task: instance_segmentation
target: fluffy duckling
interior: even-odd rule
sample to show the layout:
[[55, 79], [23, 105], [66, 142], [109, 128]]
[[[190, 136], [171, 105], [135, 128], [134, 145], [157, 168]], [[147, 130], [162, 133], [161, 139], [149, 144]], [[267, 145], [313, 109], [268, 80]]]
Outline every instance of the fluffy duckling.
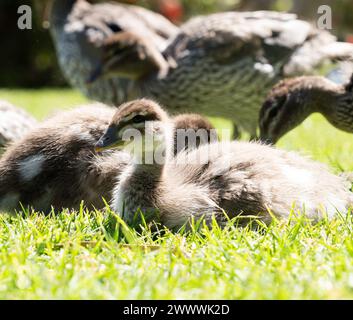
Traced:
[[[128, 223], [132, 223], [140, 209], [148, 218], [155, 220], [172, 229], [181, 227], [186, 224], [193, 218], [197, 219], [203, 217], [209, 224], [213, 215], [221, 225], [226, 221], [224, 211], [231, 217], [249, 215], [256, 215], [266, 223], [271, 221], [270, 209], [276, 217], [287, 217], [293, 208], [303, 210], [310, 219], [319, 219], [324, 212], [331, 218], [337, 210], [344, 213], [352, 203], [353, 198], [344, 179], [333, 174], [323, 165], [290, 152], [279, 150], [272, 147], [256, 143], [240, 142], [217, 142], [201, 146], [188, 152], [182, 152], [173, 158], [170, 147], [173, 136], [173, 126], [166, 113], [157, 103], [147, 100], [137, 100], [122, 105], [114, 115], [105, 133], [95, 146], [97, 151], [113, 148], [134, 150], [134, 163], [123, 171], [113, 193], [112, 208], [122, 216]], [[132, 129], [136, 137], [144, 137], [153, 142], [141, 148], [137, 139], [131, 142], [131, 135], [125, 133], [127, 128]], [[118, 167], [117, 174], [121, 172]]]
[[21, 210], [21, 205], [25, 207], [30, 206], [41, 212], [49, 212], [52, 207], [59, 210], [63, 208], [78, 209], [83, 199], [86, 206], [100, 208], [104, 206], [103, 197], [109, 201], [116, 177], [112, 175], [112, 168], [116, 173], [131, 161], [128, 154], [124, 152], [107, 152], [97, 156], [94, 151], [95, 144], [104, 131], [114, 113], [112, 109], [100, 104], [85, 106], [59, 114], [41, 124], [31, 131], [22, 139], [18, 141], [8, 148], [0, 160], [0, 212], [12, 212], [16, 210]]
[[213, 142], [218, 140], [216, 129], [214, 127], [208, 119], [198, 114], [188, 113], [190, 114], [181, 114], [173, 117], [174, 131], [174, 155], [185, 149], [190, 149], [199, 147], [201, 144]]
[[8, 102], [0, 99], [0, 155], [3, 149], [4, 148], [11, 143], [18, 140], [37, 124], [37, 121], [25, 111], [21, 109], [16, 107]]
[[275, 143], [284, 135], [299, 125], [310, 115], [315, 112], [321, 113], [332, 125], [341, 130], [348, 132], [353, 133], [353, 76], [348, 84], [344, 85], [338, 85], [323, 77], [315, 76], [302, 76], [304, 77], [289, 78], [278, 83], [271, 91], [262, 106], [259, 117], [260, 135], [261, 139], [271, 143]]
[[[11, 212], [15, 210], [21, 210], [21, 204], [25, 207], [31, 207], [38, 211], [49, 212], [52, 207], [58, 210], [63, 208], [78, 209], [82, 201], [89, 208], [93, 207], [99, 209], [104, 207], [104, 200], [109, 202], [120, 172], [132, 162], [129, 153], [118, 151], [107, 151], [97, 155], [94, 151], [95, 144], [104, 132], [114, 114], [113, 109], [101, 104], [94, 104], [89, 106], [83, 106], [76, 109], [59, 114], [39, 125], [21, 140], [13, 144], [6, 152], [0, 160], [0, 212]], [[189, 125], [198, 129], [211, 126], [207, 121], [195, 116], [181, 115], [175, 122], [177, 128], [184, 129]]]

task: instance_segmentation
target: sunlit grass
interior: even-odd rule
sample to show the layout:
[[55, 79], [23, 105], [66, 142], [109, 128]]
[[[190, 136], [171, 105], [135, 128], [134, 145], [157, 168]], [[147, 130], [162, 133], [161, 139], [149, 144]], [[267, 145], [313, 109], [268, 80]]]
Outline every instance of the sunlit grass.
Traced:
[[42, 119], [56, 111], [59, 110], [72, 107], [87, 102], [85, 98], [77, 92], [70, 89], [58, 89], [26, 90], [20, 90], [16, 89], [14, 90], [0, 89], [0, 99], [8, 100], [15, 105], [23, 108], [31, 113], [39, 119]]
[[[82, 211], [74, 214], [65, 212], [46, 217], [34, 212], [27, 217], [0, 216], [0, 299], [177, 299], [330, 299], [353, 298], [353, 223], [350, 215], [341, 217], [314, 225], [305, 222], [303, 218], [295, 218], [290, 222], [275, 222], [269, 226], [256, 231], [250, 228], [235, 228], [231, 222], [224, 231], [216, 227], [211, 230], [206, 228], [186, 234], [174, 234], [166, 230], [154, 235], [148, 227], [138, 232], [116, 223], [114, 214], [110, 212], [97, 212], [89, 213]], [[353, 170], [353, 147], [352, 136], [334, 129], [321, 116], [313, 115], [301, 126], [282, 139], [278, 146], [285, 149], [299, 151], [332, 166], [336, 172]], [[70, 90], [12, 91], [0, 90], [0, 99], [6, 99], [25, 108], [41, 119], [57, 108], [69, 107], [86, 101], [79, 94]], [[229, 124], [218, 119], [212, 120], [220, 127]]]

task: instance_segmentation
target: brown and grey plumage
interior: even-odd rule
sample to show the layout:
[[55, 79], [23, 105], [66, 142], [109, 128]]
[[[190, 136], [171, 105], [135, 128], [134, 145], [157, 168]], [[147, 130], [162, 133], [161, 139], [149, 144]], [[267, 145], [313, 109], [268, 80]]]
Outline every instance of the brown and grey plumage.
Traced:
[[[107, 56], [100, 47], [104, 44], [108, 46], [111, 41], [119, 39], [121, 48], [115, 47], [116, 52], [121, 51], [121, 62], [125, 73], [131, 71], [130, 75], [133, 79], [154, 67], [162, 74], [166, 73], [167, 64], [162, 57], [160, 52], [164, 50], [167, 45], [167, 39], [175, 34], [179, 29], [161, 15], [139, 7], [110, 2], [106, 3], [91, 4], [84, 0], [53, 0], [50, 17], [50, 28], [63, 74], [71, 85], [78, 88], [90, 98], [110, 104], [119, 104], [135, 94], [135, 85], [134, 80], [124, 77], [113, 77], [109, 79], [102, 79], [88, 85], [87, 82], [94, 72], [107, 72], [106, 68], [100, 63], [103, 58]], [[137, 59], [136, 57], [147, 58], [145, 65], [137, 61], [135, 70], [132, 59]]]
[[209, 120], [202, 116], [198, 114], [181, 114], [173, 117], [174, 133], [174, 155], [175, 155], [185, 149], [189, 149], [196, 148], [203, 144], [208, 143], [214, 142], [218, 140], [218, 136], [216, 130]]
[[[119, 151], [114, 152], [108, 151], [97, 155], [94, 151], [95, 144], [104, 132], [114, 114], [113, 109], [101, 104], [92, 104], [61, 113], [47, 120], [36, 127], [21, 139], [17, 139], [6, 151], [0, 161], [0, 213], [22, 209], [20, 203], [25, 207], [29, 206], [38, 211], [49, 212], [52, 207], [58, 210], [63, 208], [78, 209], [82, 201], [89, 208], [94, 207], [98, 209], [104, 207], [104, 199], [109, 202], [120, 171], [131, 163], [131, 158], [128, 153]], [[189, 125], [197, 129], [203, 128], [210, 123], [195, 116], [184, 115], [175, 120], [176, 127], [182, 129]]]
[[204, 145], [188, 152], [181, 152], [175, 157], [171, 156], [170, 143], [173, 138], [172, 125], [165, 111], [157, 104], [148, 100], [138, 100], [122, 105], [115, 114], [106, 132], [97, 144], [96, 150], [104, 150], [113, 147], [122, 149], [131, 143], [122, 139], [125, 128], [133, 128], [153, 140], [153, 149], [147, 147], [147, 152], [151, 152], [155, 155], [166, 154], [165, 158], [147, 157], [141, 159], [153, 161], [141, 161], [139, 154], [134, 160], [133, 165], [124, 170], [113, 193], [112, 207], [130, 224], [134, 219], [135, 213], [140, 210], [151, 219], [159, 221], [170, 228], [179, 228], [188, 222], [193, 218], [197, 219], [203, 216], [209, 224], [213, 215], [221, 225], [225, 222], [224, 210], [231, 217], [249, 215], [256, 215], [265, 222], [271, 221], [270, 209], [276, 217], [287, 218], [292, 209], [300, 209], [311, 219], [319, 219], [325, 212], [330, 218], [338, 211], [344, 213], [352, 203], [353, 197], [345, 180], [331, 173], [325, 166], [295, 154], [257, 143], [237, 142], [218, 142]]
[[348, 132], [353, 133], [353, 75], [347, 84], [343, 85], [336, 84], [325, 78], [317, 76], [302, 76], [304, 77], [291, 78], [283, 80], [273, 87], [262, 106], [259, 117], [260, 135], [262, 140], [272, 143], [276, 143], [280, 138], [303, 122], [311, 114], [317, 112], [322, 114], [332, 125], [341, 130]]
[[22, 139], [18, 141], [8, 148], [0, 160], [0, 212], [12, 212], [16, 210], [21, 210], [21, 204], [25, 207], [30, 206], [39, 211], [48, 212], [52, 207], [59, 210], [63, 208], [78, 209], [82, 200], [90, 207], [100, 208], [104, 206], [103, 198], [110, 199], [111, 189], [115, 182], [115, 177], [111, 173], [111, 164], [115, 170], [121, 170], [129, 161], [128, 153], [121, 152], [110, 152], [97, 156], [94, 151], [94, 145], [104, 130], [113, 114], [113, 109], [98, 104], [93, 106], [79, 108], [58, 115], [44, 122], [31, 131]]
[[37, 124], [37, 121], [25, 111], [21, 109], [16, 107], [8, 102], [0, 99], [0, 155], [4, 148], [13, 142], [18, 140], [22, 137], [31, 129]]
[[220, 13], [193, 18], [179, 28], [174, 27], [168, 28], [172, 31], [158, 38], [156, 30], [148, 26], [140, 27], [144, 22], [143, 15], [138, 16], [129, 14], [137, 7], [107, 4], [89, 5], [86, 1], [56, 0], [52, 12], [52, 32], [63, 71], [70, 83], [92, 98], [117, 105], [132, 98], [150, 97], [166, 105], [171, 113], [196, 112], [211, 116], [222, 116], [230, 119], [244, 131], [256, 136], [258, 114], [261, 104], [269, 89], [283, 77], [314, 73], [319, 66], [330, 60], [352, 58], [353, 54], [353, 44], [337, 42], [335, 37], [326, 31], [317, 29], [307, 22], [298, 19], [292, 14], [265, 11], [255, 12], [234, 12]]

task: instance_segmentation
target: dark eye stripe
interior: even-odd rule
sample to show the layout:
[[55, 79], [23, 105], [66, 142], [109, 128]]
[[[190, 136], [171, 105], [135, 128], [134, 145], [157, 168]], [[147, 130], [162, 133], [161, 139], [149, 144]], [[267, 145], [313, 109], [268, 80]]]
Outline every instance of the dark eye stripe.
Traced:
[[114, 23], [108, 23], [107, 26], [115, 33], [123, 31], [121, 27], [118, 25]]
[[138, 123], [143, 122], [145, 121], [145, 117], [142, 115], [136, 115], [135, 117], [130, 120], [134, 123]]
[[142, 115], [138, 114], [133, 118], [125, 122], [125, 121], [120, 122], [125, 126], [130, 124], [143, 123], [141, 122], [153, 121], [158, 120], [156, 116], [153, 114]]
[[279, 111], [279, 106], [274, 106], [273, 108], [269, 110], [268, 115], [269, 118], [273, 118], [276, 117]]

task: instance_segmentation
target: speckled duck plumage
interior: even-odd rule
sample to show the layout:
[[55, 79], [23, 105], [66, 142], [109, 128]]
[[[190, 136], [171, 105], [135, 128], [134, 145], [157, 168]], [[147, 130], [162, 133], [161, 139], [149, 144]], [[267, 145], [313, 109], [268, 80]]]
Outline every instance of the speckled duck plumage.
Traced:
[[89, 98], [110, 104], [118, 104], [136, 95], [136, 84], [129, 79], [116, 77], [109, 79], [103, 79], [96, 83], [87, 84], [90, 75], [99, 64], [102, 58], [102, 51], [99, 47], [105, 39], [122, 30], [129, 31], [135, 31], [139, 35], [149, 41], [150, 45], [160, 50], [164, 50], [167, 44], [167, 39], [175, 34], [179, 29], [162, 16], [140, 7], [114, 3], [100, 3], [93, 5], [84, 0], [53, 0], [50, 19], [51, 31], [61, 68], [65, 77], [71, 85], [78, 88]]
[[[178, 29], [155, 14], [155, 20], [163, 24], [162, 30], [169, 30], [161, 36], [159, 28], [146, 25], [143, 16], [155, 13], [144, 10], [141, 15], [131, 14], [137, 7], [107, 3], [92, 5], [83, 0], [56, 0], [52, 12], [52, 33], [62, 70], [69, 82], [91, 98], [109, 103], [119, 104], [132, 98], [143, 97], [150, 97], [168, 106], [168, 112], [195, 112], [213, 116], [222, 116], [228, 118], [255, 137], [259, 110], [268, 90], [282, 77], [314, 73], [317, 68], [328, 60], [353, 58], [353, 45], [337, 42], [335, 37], [326, 31], [317, 29], [307, 22], [298, 19], [295, 15], [284, 13], [262, 11], [256, 12], [234, 12], [220, 13], [193, 18]], [[143, 74], [139, 79], [126, 77], [126, 63], [136, 78], [136, 73], [143, 63], [154, 65], [148, 57], [158, 55], [170, 66], [162, 78], [157, 67], [149, 73]], [[133, 41], [127, 45], [125, 39], [105, 46], [105, 40], [128, 31]], [[87, 79], [98, 70], [104, 74], [93, 83], [87, 84]], [[134, 68], [134, 58], [129, 59], [129, 51], [132, 57], [141, 56], [142, 61], [135, 61], [138, 68]], [[108, 58], [114, 58], [115, 63], [104, 63], [109, 50]], [[118, 54], [124, 63], [119, 63]]]

